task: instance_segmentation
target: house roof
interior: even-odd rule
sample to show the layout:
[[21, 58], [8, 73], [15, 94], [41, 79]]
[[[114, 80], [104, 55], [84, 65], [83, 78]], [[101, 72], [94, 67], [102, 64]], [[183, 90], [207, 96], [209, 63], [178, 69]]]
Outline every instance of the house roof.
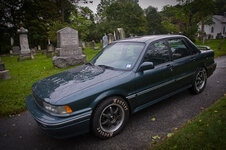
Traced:
[[215, 15], [212, 17], [223, 23], [226, 23], [226, 17], [224, 16], [219, 15]]

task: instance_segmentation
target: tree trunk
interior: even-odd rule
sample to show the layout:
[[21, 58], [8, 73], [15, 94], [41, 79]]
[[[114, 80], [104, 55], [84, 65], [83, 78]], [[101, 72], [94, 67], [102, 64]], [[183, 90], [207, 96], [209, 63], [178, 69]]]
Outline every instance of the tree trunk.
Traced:
[[201, 37], [204, 45], [205, 39], [204, 35], [205, 37], [204, 32], [204, 18], [202, 16], [201, 23], [201, 33], [202, 31], [201, 36]]
[[64, 21], [64, 0], [61, 0], [61, 17], [63, 23]]

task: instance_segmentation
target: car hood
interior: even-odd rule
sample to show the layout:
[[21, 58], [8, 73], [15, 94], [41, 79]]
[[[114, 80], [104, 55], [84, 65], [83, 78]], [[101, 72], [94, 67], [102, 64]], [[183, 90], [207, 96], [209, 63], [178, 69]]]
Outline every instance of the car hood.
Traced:
[[113, 70], [111, 69], [106, 69], [102, 67], [91, 65], [82, 65], [84, 66], [77, 67], [51, 76], [43, 79], [35, 83], [32, 87], [33, 94], [41, 99], [42, 99], [50, 103], [54, 103], [63, 98], [72, 94], [98, 84], [99, 83], [112, 79], [112, 78], [120, 76], [124, 71]]

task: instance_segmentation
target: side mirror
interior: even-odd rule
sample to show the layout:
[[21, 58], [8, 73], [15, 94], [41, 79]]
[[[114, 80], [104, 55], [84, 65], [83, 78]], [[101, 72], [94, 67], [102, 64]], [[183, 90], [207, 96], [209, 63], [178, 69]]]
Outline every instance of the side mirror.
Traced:
[[152, 69], [154, 68], [154, 66], [152, 62], [143, 62], [140, 66], [139, 71], [142, 71]]

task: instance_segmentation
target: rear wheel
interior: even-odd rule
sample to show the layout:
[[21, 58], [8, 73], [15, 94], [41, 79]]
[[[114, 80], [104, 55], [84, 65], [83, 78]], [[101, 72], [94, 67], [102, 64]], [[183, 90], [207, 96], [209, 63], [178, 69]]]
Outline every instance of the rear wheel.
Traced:
[[204, 89], [206, 85], [207, 81], [207, 73], [205, 68], [202, 68], [198, 70], [196, 74], [195, 79], [194, 81], [191, 89], [192, 93], [197, 94], [201, 93]]
[[129, 116], [129, 108], [127, 102], [123, 99], [119, 97], [111, 97], [109, 98], [108, 98], [98, 105], [93, 115], [92, 122], [92, 129], [94, 134], [99, 137], [103, 139], [106, 139], [116, 135], [120, 133], [126, 124], [128, 120]]

